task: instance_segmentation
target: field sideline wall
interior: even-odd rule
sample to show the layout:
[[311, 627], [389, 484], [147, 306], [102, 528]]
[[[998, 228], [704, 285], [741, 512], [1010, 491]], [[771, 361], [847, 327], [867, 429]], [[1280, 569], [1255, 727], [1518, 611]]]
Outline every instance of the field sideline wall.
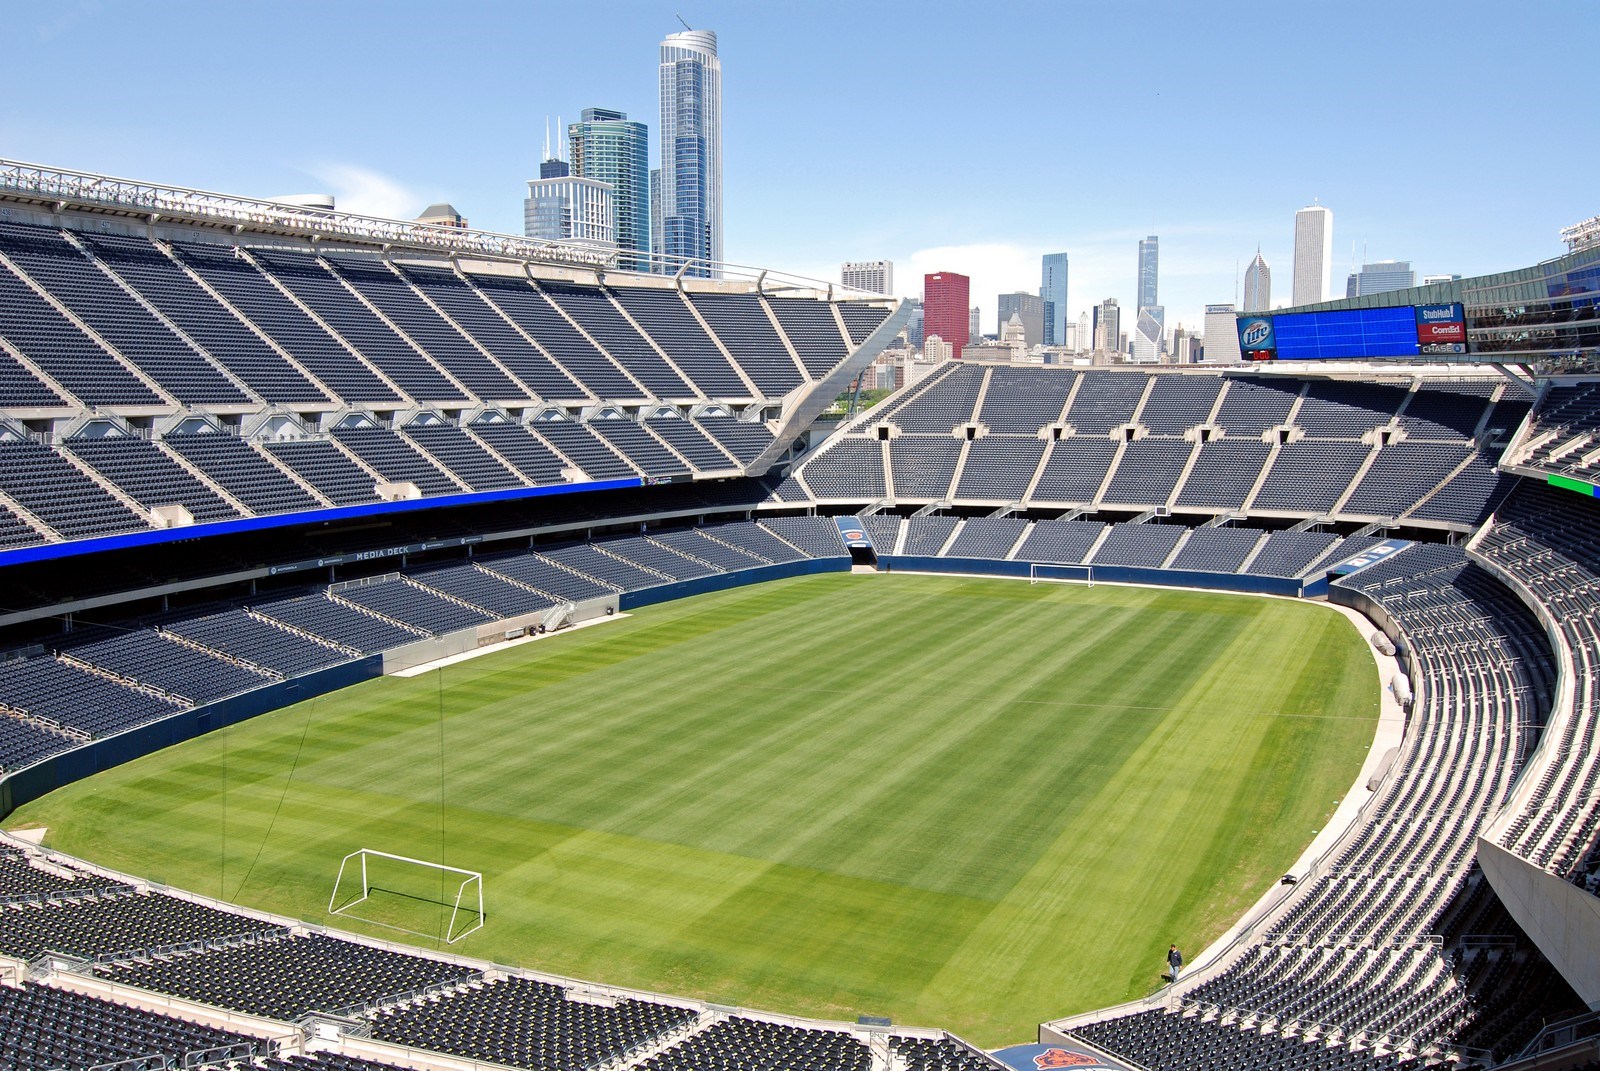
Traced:
[[1416, 679], [1419, 671], [1410, 655], [1410, 647], [1405, 635], [1383, 605], [1365, 592], [1353, 587], [1334, 585], [1328, 588], [1328, 600], [1332, 603], [1354, 609], [1379, 627], [1380, 631], [1393, 643], [1399, 656], [1403, 659], [1409, 677]]
[[851, 559], [843, 556], [773, 564], [768, 566], [712, 575], [644, 589], [621, 593], [620, 608], [624, 611], [695, 595], [724, 590], [751, 584], [797, 576], [834, 572], [848, 572], [851, 568]]
[[[1327, 594], [1327, 578], [1306, 579], [1123, 566], [1085, 566], [1036, 563], [1045, 568], [1082, 571], [1082, 579], [1110, 583], [1145, 584], [1169, 588], [1188, 588], [1298, 597], [1318, 597]], [[905, 571], [1027, 578], [1035, 563], [1025, 560], [901, 555], [878, 557], [879, 567], [886, 572]]]
[[201, 735], [271, 711], [383, 675], [381, 656], [371, 655], [173, 714], [51, 757], [17, 771], [0, 780], [0, 818], [10, 814], [15, 808], [44, 796], [55, 789]]

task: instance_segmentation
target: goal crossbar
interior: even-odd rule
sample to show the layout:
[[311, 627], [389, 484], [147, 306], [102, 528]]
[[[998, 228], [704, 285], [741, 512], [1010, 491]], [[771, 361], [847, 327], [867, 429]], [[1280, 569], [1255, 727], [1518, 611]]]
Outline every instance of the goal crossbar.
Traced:
[[1091, 588], [1094, 584], [1093, 567], [1088, 565], [1072, 565], [1048, 563], [1031, 563], [1029, 571], [1030, 584], [1049, 582], [1086, 582]]
[[[370, 881], [368, 860], [376, 858], [460, 876], [453, 900], [446, 905], [452, 909], [443, 938], [446, 944], [452, 944], [481, 928], [484, 923], [482, 876], [481, 872], [363, 847], [348, 854], [342, 859], [328, 906], [328, 914], [352, 918], [425, 938], [439, 938], [439, 934], [432, 934], [357, 914], [352, 909], [367, 901], [374, 890]], [[340, 896], [352, 860], [359, 860], [360, 895], [341, 903]], [[464, 910], [468, 918], [462, 920]]]

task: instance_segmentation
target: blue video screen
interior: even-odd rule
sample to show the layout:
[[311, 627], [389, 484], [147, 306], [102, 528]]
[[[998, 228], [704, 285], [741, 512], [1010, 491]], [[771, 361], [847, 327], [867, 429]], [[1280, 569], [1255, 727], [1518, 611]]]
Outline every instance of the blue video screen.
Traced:
[[1308, 360], [1418, 356], [1420, 351], [1416, 315], [1411, 306], [1283, 314], [1272, 317], [1276, 340], [1276, 358], [1282, 360]]

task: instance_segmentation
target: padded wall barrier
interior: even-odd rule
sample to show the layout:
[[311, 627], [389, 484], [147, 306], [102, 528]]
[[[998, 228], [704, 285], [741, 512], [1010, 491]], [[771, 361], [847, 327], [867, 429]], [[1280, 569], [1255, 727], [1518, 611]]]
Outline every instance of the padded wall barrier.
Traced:
[[[1053, 563], [1038, 563], [1057, 569], [1088, 570], [1090, 581], [1114, 583], [1132, 583], [1296, 597], [1312, 597], [1327, 594], [1326, 576], [1313, 581], [1289, 578], [1241, 574], [1115, 566], [1060, 566]], [[998, 559], [925, 556], [879, 556], [879, 568], [890, 573], [896, 570], [995, 576], [1029, 577], [1034, 562]]]
[[258, 715], [380, 676], [382, 672], [382, 656], [370, 655], [194, 708], [88, 743], [12, 773], [0, 781], [0, 817], [60, 787], [181, 742]]
[[781, 563], [696, 578], [620, 594], [620, 607], [623, 611], [685, 597], [794, 576], [850, 571], [852, 564], [850, 557], [841, 556]]

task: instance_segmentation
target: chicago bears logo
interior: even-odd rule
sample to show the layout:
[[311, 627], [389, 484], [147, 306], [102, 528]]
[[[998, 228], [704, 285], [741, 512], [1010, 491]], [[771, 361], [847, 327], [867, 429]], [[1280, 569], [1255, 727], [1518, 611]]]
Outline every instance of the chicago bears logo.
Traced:
[[1057, 1048], [1050, 1048], [1034, 1057], [1033, 1062], [1040, 1071], [1056, 1068], [1090, 1066], [1098, 1065], [1099, 1061], [1086, 1055]]

